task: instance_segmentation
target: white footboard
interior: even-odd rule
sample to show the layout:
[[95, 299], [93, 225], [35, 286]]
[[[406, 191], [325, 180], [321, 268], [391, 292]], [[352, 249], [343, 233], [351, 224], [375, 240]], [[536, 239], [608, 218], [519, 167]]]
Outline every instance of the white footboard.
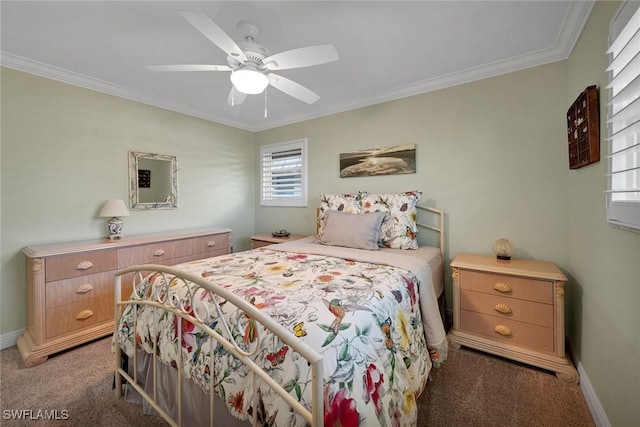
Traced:
[[[124, 269], [117, 272], [115, 278], [115, 307], [116, 329], [120, 323], [120, 317], [126, 305], [133, 305], [135, 323], [137, 319], [137, 307], [145, 305], [155, 307], [161, 312], [170, 312], [191, 323], [210, 336], [211, 354], [218, 343], [250, 369], [252, 384], [261, 381], [275, 391], [290, 405], [293, 410], [300, 414], [314, 427], [322, 426], [324, 421], [323, 394], [323, 365], [322, 356], [281, 325], [252, 305], [228, 290], [216, 285], [201, 277], [170, 267], [158, 265], [142, 265]], [[258, 338], [247, 351], [240, 347], [233, 337], [231, 329], [221, 311], [219, 303], [214, 305], [217, 309], [218, 325], [223, 331], [222, 335], [209, 327], [205, 322], [210, 313], [201, 314], [194, 310], [191, 315], [172, 293], [172, 285], [177, 284], [189, 284], [191, 296], [204, 293], [215, 301], [224, 301], [239, 308], [251, 319], [274, 334], [292, 350], [296, 352], [310, 364], [312, 371], [312, 383], [311, 388], [312, 402], [310, 411], [302, 405], [250, 358], [260, 348], [261, 338], [258, 327]], [[177, 395], [178, 419], [174, 420], [158, 403], [158, 376], [157, 367], [160, 362], [156, 353], [157, 341], [153, 342], [153, 360], [151, 370], [153, 385], [153, 394], [148, 393], [138, 384], [137, 359], [137, 350], [133, 354], [133, 371], [132, 376], [121, 367], [121, 349], [116, 338], [115, 353], [115, 386], [117, 398], [122, 396], [123, 378], [127, 381], [130, 387], [134, 387], [155, 410], [173, 426], [183, 426], [182, 401], [182, 363], [177, 363]], [[149, 273], [159, 273], [162, 278], [161, 285], [150, 295], [142, 296], [135, 293], [133, 300], [127, 300], [128, 294], [121, 298], [121, 284], [122, 276], [134, 272], [134, 289]], [[214, 425], [214, 403], [215, 394], [214, 377], [212, 374], [209, 394], [210, 402], [210, 424]], [[257, 409], [258, 399], [257, 392], [253, 392], [252, 407]], [[252, 424], [258, 425], [257, 411], [254, 408]], [[177, 337], [182, 336], [182, 322], [178, 322]], [[215, 361], [212, 356], [211, 365], [213, 372]]]

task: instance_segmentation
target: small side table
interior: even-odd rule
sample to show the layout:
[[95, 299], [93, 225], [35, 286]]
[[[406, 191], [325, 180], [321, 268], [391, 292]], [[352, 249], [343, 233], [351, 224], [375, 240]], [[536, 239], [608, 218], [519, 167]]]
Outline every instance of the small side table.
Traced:
[[507, 261], [497, 260], [495, 256], [460, 254], [451, 262], [453, 285], [453, 326], [449, 334], [449, 342], [455, 349], [462, 345], [553, 371], [562, 380], [573, 383], [579, 383], [579, 374], [565, 353], [564, 304], [564, 283], [568, 280], [554, 263], [534, 260], [514, 259]]
[[274, 237], [270, 234], [257, 234], [252, 236], [251, 237], [252, 245], [252, 249], [254, 249], [274, 244], [282, 243], [303, 238], [308, 236], [302, 235], [296, 235], [292, 234], [287, 237]]

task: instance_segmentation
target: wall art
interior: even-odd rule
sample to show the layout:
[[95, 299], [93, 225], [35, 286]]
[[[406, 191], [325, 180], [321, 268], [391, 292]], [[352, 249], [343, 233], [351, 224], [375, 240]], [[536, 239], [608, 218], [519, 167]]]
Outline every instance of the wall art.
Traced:
[[353, 177], [389, 175], [416, 173], [415, 158], [416, 144], [410, 145], [401, 145], [389, 147], [364, 150], [340, 154], [340, 178]]

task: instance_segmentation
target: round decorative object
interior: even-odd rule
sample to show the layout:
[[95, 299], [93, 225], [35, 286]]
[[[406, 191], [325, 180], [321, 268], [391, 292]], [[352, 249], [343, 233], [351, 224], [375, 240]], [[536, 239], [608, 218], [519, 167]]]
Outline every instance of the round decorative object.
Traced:
[[510, 260], [514, 250], [512, 243], [508, 240], [502, 238], [497, 240], [494, 244], [492, 248], [493, 251], [496, 255], [498, 260]]
[[283, 238], [284, 237], [289, 237], [290, 235], [290, 233], [283, 229], [272, 233], [272, 236], [275, 237]]

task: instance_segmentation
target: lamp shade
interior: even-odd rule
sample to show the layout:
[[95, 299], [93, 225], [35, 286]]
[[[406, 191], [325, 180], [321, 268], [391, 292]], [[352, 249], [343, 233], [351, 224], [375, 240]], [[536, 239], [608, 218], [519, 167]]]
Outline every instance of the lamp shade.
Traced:
[[129, 212], [123, 200], [119, 199], [110, 199], [105, 202], [99, 214], [99, 217], [109, 217], [107, 218], [116, 217], [129, 216]]
[[247, 94], [258, 94], [262, 93], [269, 83], [267, 76], [260, 72], [252, 69], [245, 69], [247, 68], [232, 72], [230, 79], [236, 89], [240, 92]]

